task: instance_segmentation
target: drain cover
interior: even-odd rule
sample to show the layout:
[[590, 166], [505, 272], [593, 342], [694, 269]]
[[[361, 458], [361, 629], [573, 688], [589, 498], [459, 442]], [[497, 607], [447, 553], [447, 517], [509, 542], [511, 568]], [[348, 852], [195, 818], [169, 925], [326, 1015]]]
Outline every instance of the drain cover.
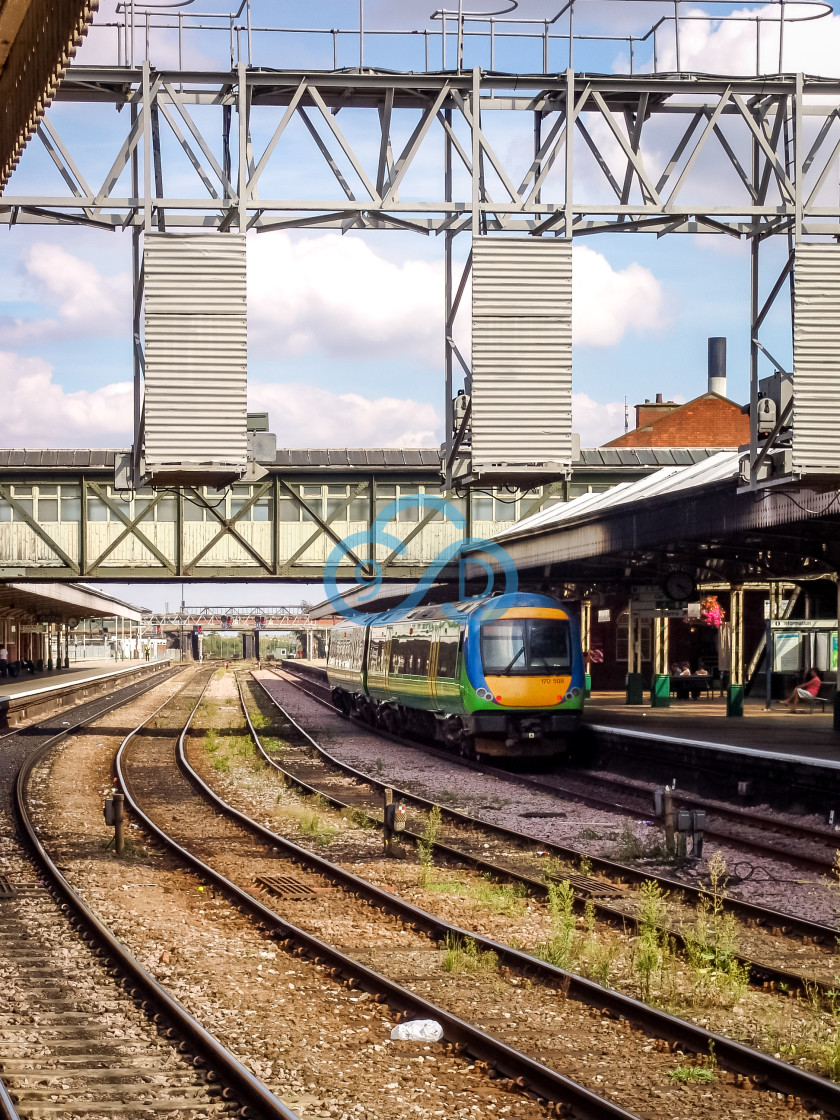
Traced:
[[624, 892], [621, 888], [611, 883], [585, 876], [570, 874], [571, 875], [555, 876], [557, 881], [567, 880], [575, 892], [593, 897], [614, 896], [621, 896]]
[[0, 874], [0, 898], [13, 896], [16, 892], [14, 887], [8, 878]]
[[264, 875], [256, 878], [256, 884], [260, 889], [267, 890], [286, 900], [302, 900], [316, 897], [323, 892], [289, 876], [283, 875]]

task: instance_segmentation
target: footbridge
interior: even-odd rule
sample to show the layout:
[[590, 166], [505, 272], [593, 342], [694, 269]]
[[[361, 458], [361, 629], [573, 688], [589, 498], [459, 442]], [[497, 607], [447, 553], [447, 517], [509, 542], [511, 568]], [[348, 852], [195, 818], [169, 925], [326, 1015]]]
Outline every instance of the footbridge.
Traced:
[[[351, 536], [360, 541], [340, 557], [339, 576], [352, 580], [357, 561], [378, 560], [385, 581], [419, 577], [444, 547], [466, 536], [487, 537], [522, 518], [583, 494], [600, 493], [620, 482], [640, 479], [663, 466], [703, 462], [711, 450], [607, 448], [581, 450], [572, 473], [530, 488], [498, 487], [449, 494], [450, 514], [421, 508], [422, 495], [440, 495], [440, 457], [437, 449], [400, 449], [281, 450], [260, 482], [226, 487], [180, 486], [127, 492], [114, 486], [114, 468], [121, 451], [60, 450], [30, 451], [0, 450], [0, 579], [126, 581], [179, 579], [185, 581], [278, 579], [319, 583], [330, 554], [339, 542]], [[372, 545], [374, 523], [398, 499], [403, 505], [385, 526], [392, 543]]]

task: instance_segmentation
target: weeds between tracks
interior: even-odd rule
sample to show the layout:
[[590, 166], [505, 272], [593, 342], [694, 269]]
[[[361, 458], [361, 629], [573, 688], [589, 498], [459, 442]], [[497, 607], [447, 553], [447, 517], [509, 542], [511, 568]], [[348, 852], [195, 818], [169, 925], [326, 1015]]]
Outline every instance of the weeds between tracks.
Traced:
[[[749, 987], [749, 969], [738, 961], [740, 925], [724, 911], [728, 870], [719, 852], [710, 860], [708, 889], [686, 924], [685, 909], [651, 880], [637, 891], [637, 928], [617, 928], [598, 921], [592, 903], [579, 916], [574, 907], [574, 894], [565, 879], [574, 872], [591, 874], [585, 858], [575, 865], [549, 861], [546, 867], [547, 906], [519, 888], [501, 884], [472, 872], [434, 865], [433, 841], [442, 833], [440, 820], [428, 818], [415, 863], [389, 869], [387, 876], [397, 890], [421, 907], [438, 913], [442, 894], [458, 900], [464, 922], [518, 948], [670, 1012], [795, 1063], [822, 1071], [840, 1081], [840, 977], [836, 983], [837, 994], [828, 1000], [815, 983], [812, 994], [765, 992]], [[338, 829], [343, 840], [369, 826], [369, 816], [362, 810], [319, 812], [321, 829]], [[282, 759], [286, 731], [279, 718], [264, 715], [254, 722], [276, 736], [271, 745]], [[467, 970], [474, 963], [467, 945], [446, 945], [449, 968]], [[288, 808], [290, 800], [304, 806], [312, 802], [285, 790], [283, 815], [291, 821], [296, 811]], [[666, 927], [679, 924], [687, 946], [680, 951]], [[688, 1081], [701, 1081], [705, 1075], [686, 1074]], [[653, 840], [642, 853], [649, 856], [658, 841]], [[251, 780], [243, 768], [243, 781]]]

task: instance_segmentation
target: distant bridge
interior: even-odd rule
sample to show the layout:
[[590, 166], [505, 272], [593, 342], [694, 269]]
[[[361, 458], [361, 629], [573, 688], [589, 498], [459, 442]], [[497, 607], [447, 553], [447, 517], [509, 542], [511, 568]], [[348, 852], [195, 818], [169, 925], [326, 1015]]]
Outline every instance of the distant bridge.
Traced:
[[312, 620], [302, 606], [275, 607], [237, 607], [221, 608], [217, 607], [187, 608], [181, 611], [165, 612], [143, 611], [142, 619], [145, 633], [154, 632], [158, 627], [162, 630], [185, 630], [200, 627], [203, 632], [237, 632], [245, 630], [278, 631], [328, 630], [334, 623], [331, 619]]

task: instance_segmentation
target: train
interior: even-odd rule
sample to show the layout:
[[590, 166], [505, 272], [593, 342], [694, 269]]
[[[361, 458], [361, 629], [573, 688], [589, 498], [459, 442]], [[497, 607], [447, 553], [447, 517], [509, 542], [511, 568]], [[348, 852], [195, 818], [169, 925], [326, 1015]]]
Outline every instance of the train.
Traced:
[[327, 658], [327, 674], [332, 700], [340, 711], [391, 732], [438, 741], [465, 757], [551, 756], [563, 753], [580, 722], [584, 703], [584, 667], [578, 625], [562, 603], [543, 594], [517, 593], [372, 615], [369, 620], [336, 624], [331, 632]]

